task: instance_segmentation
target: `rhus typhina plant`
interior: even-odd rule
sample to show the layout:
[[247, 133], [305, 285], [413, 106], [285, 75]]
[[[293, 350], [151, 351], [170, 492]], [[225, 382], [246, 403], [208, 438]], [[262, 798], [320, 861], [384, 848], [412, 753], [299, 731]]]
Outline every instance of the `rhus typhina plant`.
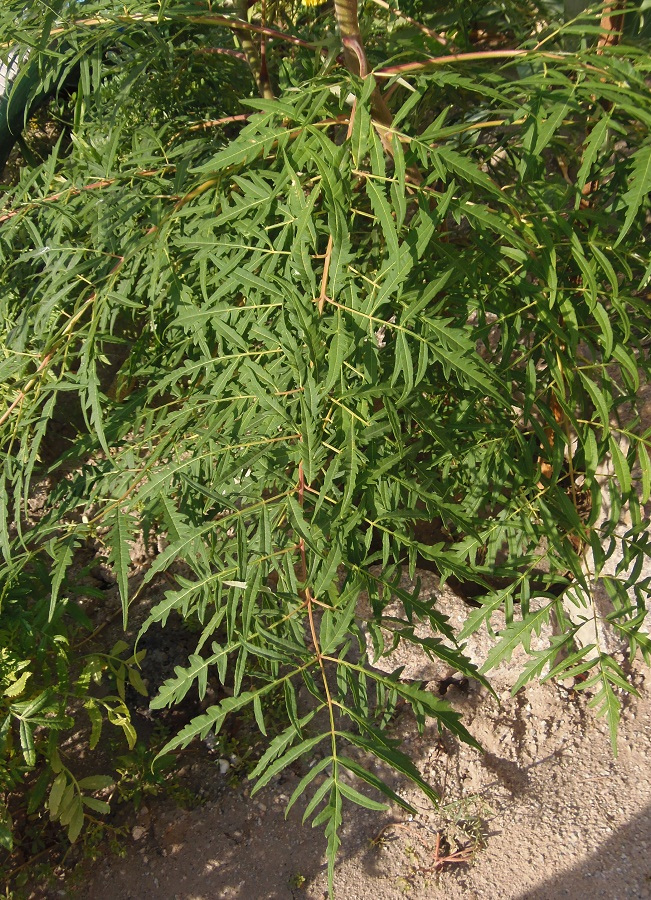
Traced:
[[[286, 726], [274, 732], [253, 774], [259, 788], [302, 757], [316, 758], [288, 803], [306, 800], [305, 817], [325, 827], [331, 884], [346, 804], [380, 807], [376, 794], [408, 806], [362, 759], [373, 755], [437, 799], [386, 729], [399, 700], [411, 706], [421, 728], [429, 717], [464, 741], [474, 742], [455, 712], [436, 695], [373, 667], [376, 656], [405, 641], [479, 680], [553, 618], [556, 632], [547, 650], [533, 652], [520, 680], [578, 673], [616, 739], [620, 689], [630, 689], [622, 668], [599, 643], [603, 625], [615, 630], [634, 654], [651, 648], [644, 626], [649, 579], [640, 576], [649, 552], [645, 507], [650, 495], [649, 430], [641, 425], [639, 393], [649, 376], [649, 189], [651, 185], [649, 59], [643, 8], [622, 11], [631, 26], [623, 38], [611, 10], [581, 10], [565, 23], [551, 3], [448, 5], [335, 2], [334, 7], [279, 2], [232, 5], [93, 1], [49, 4], [7, 0], [0, 15], [0, 43], [25, 61], [35, 97], [48, 88], [62, 136], [43, 162], [23, 165], [19, 182], [5, 190], [0, 218], [2, 365], [2, 616], [15, 604], [56, 619], [71, 590], [69, 567], [83, 542], [99, 541], [118, 578], [124, 619], [157, 573], [167, 572], [172, 585], [141, 627], [165, 626], [172, 611], [200, 625], [195, 653], [152, 697], [154, 711], [206, 692], [209, 677], [227, 690], [167, 744], [166, 753], [219, 730], [230, 715], [250, 707], [263, 735], [267, 705], [284, 695]], [[474, 588], [475, 604], [460, 635], [419, 591], [418, 563]], [[481, 674], [464, 655], [462, 640], [502, 610], [507, 622]], [[138, 533], [167, 536], [137, 595], [129, 591], [129, 545]], [[23, 524], [32, 484], [49, 474], [48, 508], [29, 530]], [[22, 586], [38, 565], [49, 585], [26, 599]], [[597, 580], [611, 601], [606, 613], [592, 601]], [[597, 623], [592, 643], [575, 639], [585, 621]], [[439, 637], [419, 639], [415, 626], [423, 620]]]

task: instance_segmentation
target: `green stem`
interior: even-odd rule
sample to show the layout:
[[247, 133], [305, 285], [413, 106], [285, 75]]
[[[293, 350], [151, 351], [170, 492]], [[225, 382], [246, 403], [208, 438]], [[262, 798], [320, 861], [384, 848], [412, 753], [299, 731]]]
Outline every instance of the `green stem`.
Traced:
[[[254, 77], [260, 94], [264, 99], [274, 99], [274, 92], [269, 77], [266, 62], [263, 64], [258, 47], [250, 34], [245, 31], [240, 38], [241, 46]], [[237, 0], [237, 10], [239, 15], [244, 21], [248, 21], [248, 15], [247, 0]]]
[[335, 13], [343, 44], [345, 65], [353, 74], [363, 77], [367, 75], [368, 67], [358, 20], [357, 0], [335, 0]]
[[[335, 0], [335, 13], [342, 40], [343, 48], [344, 62], [348, 70], [354, 75], [364, 78], [368, 75], [368, 65], [358, 19], [358, 13], [357, 0]], [[372, 94], [372, 107], [373, 117], [379, 125], [390, 128], [392, 123], [392, 115], [380, 91], [377, 87]], [[387, 146], [390, 153], [390, 141]]]

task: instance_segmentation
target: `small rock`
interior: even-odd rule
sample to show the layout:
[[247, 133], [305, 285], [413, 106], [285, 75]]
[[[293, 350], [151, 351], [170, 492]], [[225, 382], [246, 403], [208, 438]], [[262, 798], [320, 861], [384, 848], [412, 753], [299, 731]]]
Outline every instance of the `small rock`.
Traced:
[[33, 497], [28, 499], [28, 506], [32, 512], [40, 511], [45, 506], [47, 495], [43, 492]]
[[143, 826], [137, 825], [132, 828], [132, 837], [134, 841], [139, 841], [146, 835], [146, 830]]
[[231, 767], [231, 763], [226, 759], [221, 758], [218, 762], [220, 774], [225, 775], [229, 771]]

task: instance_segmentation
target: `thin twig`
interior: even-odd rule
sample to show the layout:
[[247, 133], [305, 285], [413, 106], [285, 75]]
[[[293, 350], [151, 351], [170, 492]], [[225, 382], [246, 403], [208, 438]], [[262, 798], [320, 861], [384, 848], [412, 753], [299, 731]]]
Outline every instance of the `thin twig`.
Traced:
[[[260, 46], [259, 50], [260, 64], [260, 70], [261, 80], [267, 85], [269, 90], [271, 90], [271, 95], [273, 98], [273, 91], [271, 86], [271, 82], [268, 70], [266, 47], [266, 37], [264, 33], [260, 33]], [[262, 7], [261, 12], [262, 22], [262, 26], [266, 28], [266, 0], [262, 0]]]
[[[110, 179], [105, 179], [86, 185], [79, 187], [72, 186], [66, 189], [44, 197], [29, 201], [17, 208], [0, 216], [0, 224], [14, 217], [24, 211], [38, 206], [43, 203], [47, 203], [54, 202], [60, 199], [66, 199], [77, 196], [83, 192], [101, 189], [112, 185], [118, 181], [117, 177]], [[174, 166], [165, 166], [163, 170], [146, 170], [138, 171], [128, 176], [129, 178], [138, 177], [151, 177], [176, 170]]]
[[[51, 30], [50, 35], [66, 34], [74, 27], [92, 27], [104, 25], [147, 23], [158, 24], [162, 21], [173, 21], [179, 18], [199, 25], [219, 25], [236, 30], [262, 33], [270, 37], [312, 49], [322, 49], [320, 45], [310, 42], [271, 28], [254, 25], [240, 18], [215, 14], [191, 15], [147, 15], [134, 14], [134, 15], [121, 15], [109, 18], [99, 17], [75, 20], [66, 27], [61, 27]], [[0, 48], [12, 46], [2, 44]]]
[[192, 132], [217, 127], [234, 122], [241, 121], [247, 121], [252, 113], [244, 113], [225, 117], [218, 119], [196, 123], [183, 130], [176, 133], [169, 143], [170, 143], [185, 132]]
[[5, 412], [0, 418], [0, 425], [1, 427], [10, 416], [14, 409], [22, 403], [28, 393], [34, 386], [38, 380], [37, 376], [47, 367], [52, 358], [53, 352], [49, 352], [42, 360], [34, 376], [20, 392]]
[[440, 854], [441, 834], [437, 831], [434, 852], [434, 861], [432, 866], [426, 867], [417, 867], [416, 871], [423, 874], [440, 871], [446, 864], [466, 864], [471, 862], [476, 851], [476, 847], [470, 847], [462, 848], [449, 854], [442, 856]]
[[55, 202], [63, 197], [67, 198], [76, 196], [83, 191], [87, 191], [99, 189], [112, 185], [118, 179], [104, 179], [88, 185], [80, 187], [71, 187], [63, 191], [35, 200], [29, 202], [17, 209], [0, 216], [0, 224], [12, 218], [27, 209], [32, 208], [42, 203]]
[[215, 47], [202, 47], [194, 51], [195, 54], [202, 54], [228, 55], [242, 61], [246, 62], [246, 56], [243, 52], [231, 48]]
[[527, 56], [549, 59], [556, 61], [563, 61], [567, 59], [567, 54], [549, 53], [537, 53], [533, 51], [520, 49], [507, 50], [474, 51], [465, 53], [458, 53], [437, 57], [429, 57], [419, 62], [404, 63], [376, 70], [372, 73], [377, 77], [390, 77], [420, 71], [431, 66], [442, 66], [460, 62], [469, 62], [496, 59], [509, 59]]
[[333, 239], [332, 234], [329, 237], [325, 255], [324, 269], [322, 274], [321, 287], [318, 303], [318, 311], [320, 316], [323, 312], [325, 302], [330, 299], [327, 295], [327, 285], [329, 274], [329, 270], [333, 249]]
[[[315, 600], [308, 585], [306, 584], [308, 572], [304, 538], [301, 537], [299, 541], [301, 580], [305, 586], [299, 591], [307, 609], [310, 633], [316, 657], [320, 670], [329, 712], [332, 737], [334, 743], [334, 730], [333, 703], [325, 668], [324, 657], [320, 647], [314, 617], [314, 610]], [[299, 463], [297, 491], [299, 504], [302, 508], [304, 504], [304, 494], [306, 487], [303, 464], [302, 459]]]

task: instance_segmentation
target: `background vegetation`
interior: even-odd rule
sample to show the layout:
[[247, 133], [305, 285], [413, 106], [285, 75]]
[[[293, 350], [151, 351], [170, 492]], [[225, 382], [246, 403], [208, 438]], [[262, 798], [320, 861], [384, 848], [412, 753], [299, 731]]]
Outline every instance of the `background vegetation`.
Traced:
[[[1, 316], [0, 644], [3, 846], [12, 848], [12, 811], [25, 784], [31, 814], [44, 807], [77, 839], [88, 813], [104, 813], [114, 773], [79, 777], [66, 739], [84, 725], [92, 749], [107, 719], [135, 746], [128, 689], [143, 693], [138, 645], [102, 646], [80, 596], [78, 554], [89, 547], [114, 568], [124, 620], [157, 573], [167, 572], [172, 586], [148, 614], [140, 635], [177, 613], [197, 628], [196, 648], [171, 679], [153, 687], [152, 711], [205, 695], [210, 677], [220, 684], [220, 696], [162, 749], [166, 754], [220, 729], [229, 716], [249, 707], [264, 736], [272, 705], [275, 723], [253, 775], [259, 787], [306, 754], [318, 758], [289, 802], [308, 796], [305, 816], [326, 830], [331, 880], [345, 804], [381, 807], [363, 786], [407, 804], [349, 749], [352, 745], [388, 764], [437, 798], [386, 730], [399, 700], [470, 743], [473, 739], [444, 700], [373, 667], [373, 657], [406, 640], [473, 678], [485, 679], [463, 654], [463, 640], [502, 609], [507, 617], [484, 673], [551, 621], [555, 633], [547, 650], [532, 653], [516, 689], [532, 677], [577, 674], [617, 740], [618, 692], [629, 688], [625, 672], [597, 641], [583, 646], [574, 639], [582, 622], [604, 618], [592, 600], [598, 579], [610, 599], [606, 620], [635, 653], [651, 649], [643, 624], [649, 585], [639, 574], [649, 551], [645, 506], [651, 490], [650, 435], [640, 426], [638, 393], [649, 374], [649, 193], [651, 173], [648, 18], [646, 7], [565, 10], [550, 2], [405, 3], [401, 11], [379, 0], [357, 5], [231, 4], [94, 0], [48, 4], [6, 0], [0, 13], [1, 53], [24, 60], [4, 103], [1, 153], [20, 140], [20, 175], [4, 188], [0, 218]], [[400, 577], [431, 566], [474, 602], [460, 635]], [[137, 594], [130, 586], [130, 542], [166, 537]], [[25, 117], [47, 102], [45, 143], [32, 142]], [[419, 639], [414, 625], [427, 620], [439, 638]], [[34, 514], [35, 491], [47, 490], [47, 503]], [[360, 621], [361, 598], [370, 600], [371, 620]], [[614, 573], [606, 566], [615, 553], [623, 559]]]

